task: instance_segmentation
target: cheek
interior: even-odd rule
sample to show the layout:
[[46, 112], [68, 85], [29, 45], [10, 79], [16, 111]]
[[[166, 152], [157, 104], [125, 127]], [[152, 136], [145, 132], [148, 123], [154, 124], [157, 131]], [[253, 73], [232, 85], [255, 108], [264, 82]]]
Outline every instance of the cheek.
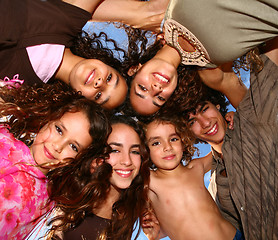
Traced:
[[78, 153], [69, 148], [65, 148], [67, 149], [63, 150], [62, 155], [60, 155], [61, 160], [62, 159], [69, 158], [75, 158], [77, 154]]
[[141, 163], [141, 156], [134, 156], [132, 159], [133, 164], [139, 172], [140, 169]]
[[105, 161], [110, 164], [112, 167], [115, 166], [118, 161], [119, 155], [118, 157], [115, 153], [111, 153], [109, 156], [109, 157], [110, 158]]
[[51, 133], [51, 131], [49, 127], [45, 128], [42, 128], [37, 135], [34, 140], [34, 144], [39, 144], [45, 142], [46, 142], [50, 139]]
[[200, 127], [198, 123], [194, 123], [196, 124], [192, 124], [194, 125], [190, 127], [191, 132], [196, 136], [194, 137], [198, 137], [198, 136], [200, 133]]

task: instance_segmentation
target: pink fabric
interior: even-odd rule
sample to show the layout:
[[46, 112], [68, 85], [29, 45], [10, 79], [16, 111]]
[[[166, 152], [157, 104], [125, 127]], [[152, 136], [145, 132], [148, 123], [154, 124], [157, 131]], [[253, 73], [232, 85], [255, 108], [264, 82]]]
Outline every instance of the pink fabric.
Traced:
[[48, 197], [47, 190], [47, 179], [39, 169], [33, 166], [29, 166], [35, 164], [29, 149], [23, 142], [16, 140], [4, 125], [0, 125], [0, 240], [16, 239], [21, 240], [32, 230], [36, 223], [31, 223], [31, 221], [35, 219], [47, 211], [44, 207]]
[[49, 79], [53, 76], [60, 65], [62, 60], [65, 46], [64, 45], [54, 44], [42, 44], [40, 45], [32, 46], [26, 48], [30, 61], [35, 72], [38, 77], [45, 83], [47, 83]]

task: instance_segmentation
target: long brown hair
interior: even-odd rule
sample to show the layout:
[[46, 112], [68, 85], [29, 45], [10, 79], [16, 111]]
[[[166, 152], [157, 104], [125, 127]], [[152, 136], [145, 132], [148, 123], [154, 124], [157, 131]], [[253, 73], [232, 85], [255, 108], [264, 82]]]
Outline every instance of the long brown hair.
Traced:
[[[48, 174], [49, 180], [49, 192], [50, 200], [57, 202], [57, 207], [61, 209], [62, 213], [55, 217], [51, 222], [53, 223], [51, 231], [52, 239], [59, 239], [59, 231], [69, 231], [82, 222], [86, 215], [94, 212], [94, 209], [98, 208], [107, 198], [110, 188], [110, 178], [112, 174], [112, 167], [106, 160], [110, 151], [110, 147], [106, 145], [97, 152], [87, 151], [70, 165], [60, 168], [55, 169]], [[147, 196], [147, 186], [149, 179], [149, 171], [146, 171], [148, 161], [148, 155], [144, 143], [144, 133], [137, 123], [132, 119], [125, 116], [113, 116], [110, 120], [111, 124], [122, 123], [132, 127], [140, 137], [141, 141], [140, 150], [142, 162], [139, 173], [132, 182], [129, 188], [122, 190], [118, 201], [113, 204], [111, 220], [107, 227], [99, 237], [99, 239], [130, 239], [133, 231], [134, 224], [138, 218], [142, 219]], [[66, 172], [65, 177], [61, 177], [60, 172]]]

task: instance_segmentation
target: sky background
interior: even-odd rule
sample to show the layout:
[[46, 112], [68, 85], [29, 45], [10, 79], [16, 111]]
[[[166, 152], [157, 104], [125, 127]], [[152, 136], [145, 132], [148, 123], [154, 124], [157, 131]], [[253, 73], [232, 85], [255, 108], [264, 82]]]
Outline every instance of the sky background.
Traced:
[[[117, 41], [117, 42], [121, 48], [125, 49], [128, 45], [128, 41], [124, 30], [119, 28], [115, 28], [113, 24], [105, 23], [101, 23], [89, 22], [84, 26], [83, 30], [87, 31], [88, 33], [92, 32], [96, 32], [97, 33], [102, 31], [106, 33], [111, 38]], [[200, 157], [204, 156], [210, 152], [210, 145], [208, 144], [196, 144], [196, 146], [199, 150], [199, 157]], [[241, 78], [244, 83], [248, 88], [249, 86], [249, 72], [246, 72], [242, 70], [240, 72]], [[209, 172], [205, 174], [204, 179], [205, 186], [208, 187], [210, 178], [210, 170]], [[148, 238], [143, 234], [145, 233], [141, 232], [139, 237], [138, 240], [148, 240]], [[230, 104], [228, 108], [230, 112], [235, 110]], [[167, 238], [163, 238], [163, 240], [170, 240], [170, 238], [166, 237]], [[196, 154], [193, 158], [198, 157]]]

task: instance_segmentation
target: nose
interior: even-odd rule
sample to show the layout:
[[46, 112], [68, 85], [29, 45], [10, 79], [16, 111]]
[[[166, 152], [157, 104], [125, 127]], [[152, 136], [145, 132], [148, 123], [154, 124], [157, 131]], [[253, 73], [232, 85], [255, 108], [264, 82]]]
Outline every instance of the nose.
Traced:
[[130, 166], [132, 163], [130, 156], [131, 155], [127, 153], [123, 153], [125, 154], [122, 154], [120, 162], [120, 164], [126, 166]]
[[210, 119], [205, 117], [206, 116], [200, 116], [198, 120], [200, 124], [202, 127], [203, 128], [205, 128], [210, 127], [211, 123], [211, 120]]
[[101, 77], [99, 77], [95, 79], [94, 83], [94, 87], [97, 88], [101, 87], [103, 83], [103, 78]]
[[165, 142], [163, 148], [164, 151], [171, 151], [172, 150], [172, 146], [170, 142]]
[[61, 153], [63, 149], [63, 143], [60, 141], [57, 140], [52, 143], [52, 144], [54, 151], [58, 152], [56, 153]]
[[161, 85], [159, 83], [155, 82], [152, 84], [152, 90], [154, 95], [156, 95], [162, 92], [162, 90], [163, 90]]

